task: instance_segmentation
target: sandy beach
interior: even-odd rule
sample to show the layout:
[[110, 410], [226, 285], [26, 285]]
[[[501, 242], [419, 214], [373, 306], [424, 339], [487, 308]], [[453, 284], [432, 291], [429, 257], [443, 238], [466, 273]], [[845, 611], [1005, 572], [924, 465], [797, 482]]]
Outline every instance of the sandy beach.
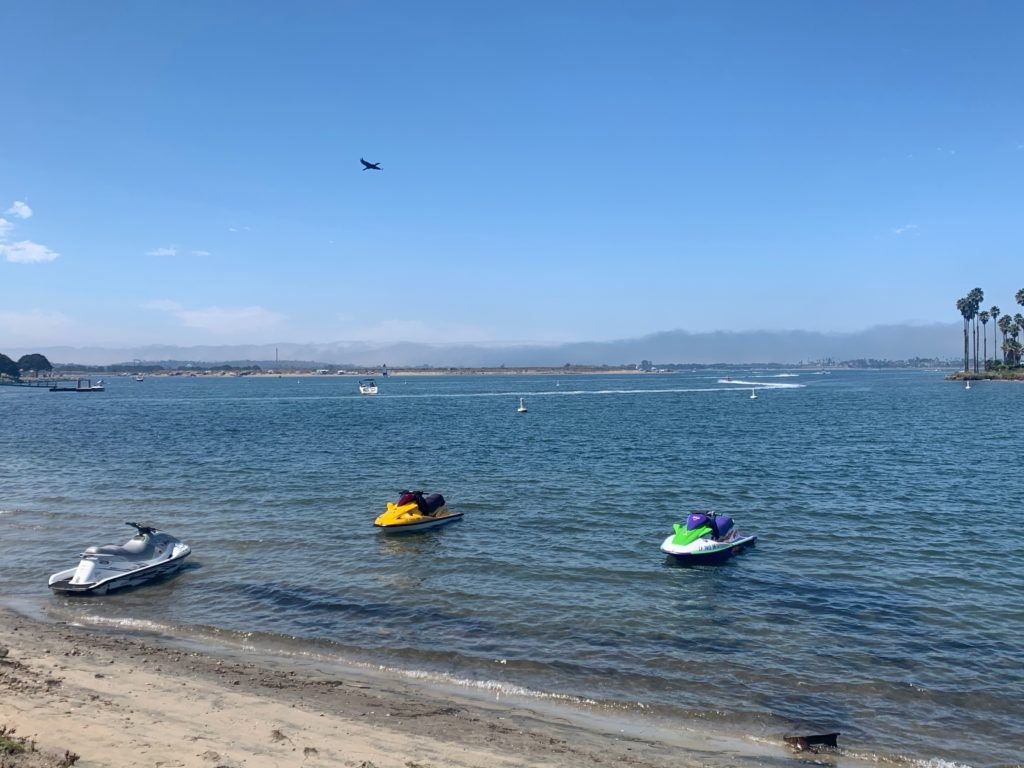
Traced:
[[190, 647], [183, 640], [142, 633], [104, 630], [37, 619], [0, 608], [0, 666], [0, 725], [31, 742], [37, 752], [1, 756], [5, 768], [67, 766], [66, 753], [79, 756], [76, 766], [236, 767], [305, 766], [352, 766], [362, 768], [426, 768], [430, 766], [663, 766], [760, 764], [764, 756], [785, 757], [783, 748], [686, 732], [678, 738], [649, 724], [630, 724], [592, 714], [515, 701], [464, 697], [374, 674], [344, 673], [326, 666], [248, 655], [231, 650]]

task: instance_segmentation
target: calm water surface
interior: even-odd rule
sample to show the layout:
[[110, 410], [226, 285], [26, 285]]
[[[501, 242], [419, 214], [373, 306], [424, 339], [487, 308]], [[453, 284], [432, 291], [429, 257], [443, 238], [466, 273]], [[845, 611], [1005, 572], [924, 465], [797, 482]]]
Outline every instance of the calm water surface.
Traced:
[[[86, 620], [143, 619], [180, 633], [214, 626], [295, 650], [310, 649], [458, 679], [579, 697], [665, 715], [707, 718], [711, 725], [771, 737], [794, 727], [838, 728], [855, 751], [992, 766], [1018, 764], [1024, 751], [1024, 573], [1022, 489], [1024, 385], [982, 382], [969, 392], [931, 372], [838, 372], [822, 375], [748, 371], [729, 375], [760, 387], [758, 396], [712, 372], [646, 376], [496, 377], [413, 377], [382, 379], [379, 397], [359, 397], [352, 378], [108, 379], [105, 394], [77, 395], [0, 388], [0, 580], [7, 594]], [[45, 587], [48, 574], [73, 565], [82, 546], [128, 538], [127, 519], [151, 522], [193, 545], [193, 565], [174, 580], [142, 590], [88, 600], [56, 599]], [[759, 547], [719, 568], [674, 568], [657, 550], [673, 523], [695, 506], [732, 513], [742, 529], [760, 534]], [[370, 522], [405, 486], [441, 491], [466, 519], [445, 529], [402, 539], [380, 535]], [[521, 395], [530, 413], [515, 413]]]

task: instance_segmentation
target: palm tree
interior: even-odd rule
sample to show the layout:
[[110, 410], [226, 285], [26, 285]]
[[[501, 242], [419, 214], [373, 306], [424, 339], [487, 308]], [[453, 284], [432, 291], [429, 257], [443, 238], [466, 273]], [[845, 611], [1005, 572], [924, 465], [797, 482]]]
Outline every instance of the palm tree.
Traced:
[[963, 318], [964, 324], [964, 372], [969, 372], [969, 357], [968, 326], [970, 315], [970, 301], [965, 297], [957, 300], [956, 307], [960, 312]]
[[1024, 306], [1024, 289], [1020, 289], [1015, 295], [1015, 302], [1021, 305]]
[[999, 307], [994, 305], [990, 308], [989, 312], [994, 324], [994, 355], [998, 354], [997, 351], [999, 349], [998, 344], [998, 332], [999, 328], [998, 321], [1001, 311]]
[[979, 286], [970, 291], [967, 298], [970, 302], [971, 308], [971, 319], [973, 325], [974, 372], [978, 373], [978, 326], [977, 319], [979, 310], [984, 297], [983, 291]]
[[1009, 338], [1015, 326], [1013, 318], [1009, 315], [1003, 315], [999, 322], [999, 327], [1003, 334], [1003, 340], [1002, 347], [1004, 364], [1009, 364], [1009, 357], [1008, 353], [1009, 347]]
[[1022, 348], [1019, 340], [1021, 332], [1024, 331], [1024, 315], [1017, 313], [1013, 319], [1013, 326], [1011, 326], [1011, 331], [1013, 338], [1013, 351], [1015, 359], [1015, 365], [1020, 367], [1021, 361], [1021, 354]]
[[987, 347], [987, 323], [990, 318], [989, 312], [982, 310], [978, 316], [983, 328], [983, 366], [986, 370], [988, 368]]

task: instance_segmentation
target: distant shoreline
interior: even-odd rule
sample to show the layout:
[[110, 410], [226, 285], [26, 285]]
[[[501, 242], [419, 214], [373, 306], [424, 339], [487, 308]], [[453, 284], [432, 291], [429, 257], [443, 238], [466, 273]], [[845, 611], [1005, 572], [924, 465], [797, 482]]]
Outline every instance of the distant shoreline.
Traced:
[[553, 367], [537, 366], [493, 367], [404, 367], [388, 368], [386, 374], [379, 368], [272, 368], [247, 367], [231, 364], [213, 364], [206, 368], [165, 368], [120, 366], [105, 370], [84, 366], [80, 368], [65, 364], [59, 365], [51, 375], [55, 377], [89, 377], [93, 378], [134, 376], [155, 377], [276, 377], [373, 378], [463, 376], [532, 376], [565, 377], [585, 375], [632, 375], [641, 376], [707, 372], [728, 374], [739, 371], [762, 370], [814, 373], [828, 371], [918, 370], [949, 373], [954, 366], [897, 365], [869, 365], [837, 364], [828, 365], [764, 363], [760, 364], [725, 363], [715, 364], [672, 364], [646, 369], [629, 366], [580, 365]]
[[1024, 381], [1024, 369], [1014, 369], [1003, 371], [981, 371], [977, 372], [967, 371], [957, 371], [948, 375], [946, 379], [952, 381]]

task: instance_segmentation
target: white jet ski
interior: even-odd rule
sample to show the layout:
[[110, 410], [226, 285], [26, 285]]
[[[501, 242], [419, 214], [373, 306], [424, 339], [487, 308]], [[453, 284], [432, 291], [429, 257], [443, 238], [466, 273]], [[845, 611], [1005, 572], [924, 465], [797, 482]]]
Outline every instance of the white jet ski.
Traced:
[[56, 573], [49, 578], [49, 586], [56, 594], [105, 594], [110, 591], [131, 586], [137, 586], [153, 579], [166, 576], [178, 571], [191, 551], [189, 546], [175, 537], [151, 527], [130, 522], [125, 524], [135, 527], [138, 533], [123, 545], [91, 546], [84, 551], [77, 567]]

